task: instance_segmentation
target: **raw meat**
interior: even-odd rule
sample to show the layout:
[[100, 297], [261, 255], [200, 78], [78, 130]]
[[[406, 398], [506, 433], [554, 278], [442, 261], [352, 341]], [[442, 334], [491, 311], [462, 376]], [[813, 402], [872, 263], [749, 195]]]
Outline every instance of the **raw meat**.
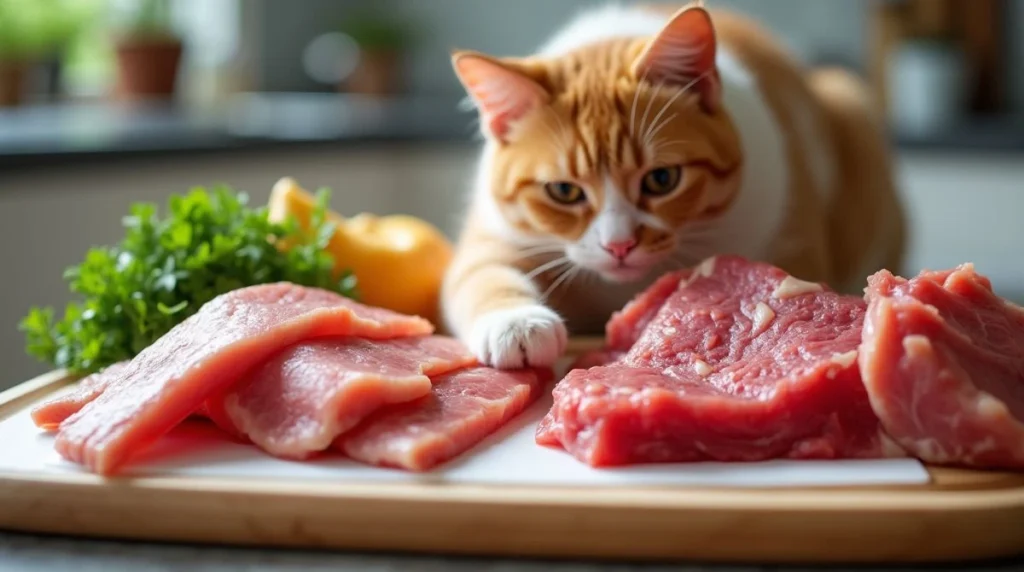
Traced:
[[249, 443], [249, 439], [239, 430], [231, 419], [226, 409], [226, 402], [225, 398], [226, 394], [245, 381], [243, 377], [235, 385], [227, 387], [208, 398], [194, 413], [195, 417], [208, 419], [223, 431], [227, 433], [236, 440]]
[[328, 448], [334, 439], [383, 405], [406, 402], [429, 395], [432, 388], [431, 377], [477, 363], [471, 353], [457, 339], [438, 336], [424, 336], [384, 340], [370, 340], [352, 337], [303, 343], [281, 353], [257, 369], [223, 397], [223, 409], [237, 433], [245, 435], [262, 449], [279, 457], [301, 459]]
[[31, 416], [35, 425], [49, 431], [56, 430], [64, 420], [80, 410], [103, 392], [112, 380], [122, 373], [129, 361], [123, 361], [111, 365], [98, 372], [87, 376], [80, 380], [72, 391], [64, 395], [47, 401], [35, 407], [31, 412]]
[[862, 299], [839, 295], [818, 284], [799, 281], [775, 267], [731, 255], [709, 259], [689, 275], [674, 277], [676, 288], [664, 298], [665, 284], [657, 283], [658, 294], [648, 297], [660, 307], [626, 355], [611, 365], [571, 371], [554, 389], [554, 405], [538, 430], [538, 443], [561, 446], [583, 462], [596, 466], [650, 462], [721, 461], [755, 461], [781, 457], [807, 459], [879, 457], [904, 454], [886, 439], [872, 410], [857, 367], [856, 356], [866, 304]]
[[870, 277], [866, 295], [869, 303], [859, 360], [863, 378], [872, 404], [888, 434], [912, 454], [925, 462], [984, 468], [1024, 468], [1024, 311], [997, 296], [986, 278], [976, 273], [969, 263], [952, 270], [922, 273], [908, 281], [883, 270]]
[[59, 425], [55, 447], [61, 455], [102, 475], [112, 474], [133, 453], [152, 443], [199, 408], [206, 399], [234, 383], [245, 372], [288, 346], [311, 339], [347, 335], [384, 339], [403, 336], [432, 334], [434, 327], [426, 320], [364, 305], [328, 291], [285, 283], [277, 283], [242, 288], [217, 297], [132, 359], [102, 393]]
[[477, 367], [450, 373], [435, 380], [434, 391], [428, 396], [413, 402], [383, 408], [372, 414], [361, 424], [338, 439], [335, 446], [353, 459], [370, 464], [419, 471], [426, 471], [468, 450], [516, 416], [539, 396], [542, 387], [552, 379], [552, 371], [543, 369], [505, 370]]
[[662, 276], [618, 311], [612, 314], [606, 326], [605, 346], [601, 349], [585, 352], [579, 356], [570, 364], [569, 369], [586, 369], [615, 362], [622, 358], [639, 338], [651, 320], [678, 286], [679, 282], [690, 275], [691, 270], [681, 270], [668, 273]]
[[622, 358], [625, 354], [625, 352], [613, 350], [602, 349], [585, 352], [581, 354], [570, 364], [569, 369], [587, 369], [612, 363]]
[[[65, 395], [47, 401], [36, 406], [31, 412], [31, 416], [36, 426], [48, 431], [56, 430], [63, 421], [78, 411], [105, 391], [110, 382], [117, 379], [117, 375], [130, 362], [126, 360], [113, 364], [98, 372], [85, 377], [79, 381], [72, 391]], [[193, 413], [198, 417], [209, 419], [236, 439], [244, 438], [235, 428], [224, 410], [223, 394], [219, 397], [211, 397]]]
[[644, 330], [667, 300], [676, 290], [680, 281], [688, 277], [692, 270], [682, 270], [665, 274], [618, 311], [614, 313], [606, 325], [606, 347], [609, 352], [627, 352], [639, 338]]

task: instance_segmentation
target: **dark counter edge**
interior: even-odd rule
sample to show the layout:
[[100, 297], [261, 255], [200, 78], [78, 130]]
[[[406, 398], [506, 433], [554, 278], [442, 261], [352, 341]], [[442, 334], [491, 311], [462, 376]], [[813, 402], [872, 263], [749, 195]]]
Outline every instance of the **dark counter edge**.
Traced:
[[0, 174], [36, 169], [81, 165], [99, 165], [136, 159], [188, 158], [224, 154], [237, 154], [251, 152], [301, 152], [305, 150], [323, 149], [394, 148], [421, 145], [465, 146], [469, 150], [479, 143], [473, 137], [453, 135], [393, 136], [381, 135], [302, 140], [227, 138], [196, 142], [153, 144], [127, 144], [91, 149], [44, 150], [15, 153], [0, 153]]

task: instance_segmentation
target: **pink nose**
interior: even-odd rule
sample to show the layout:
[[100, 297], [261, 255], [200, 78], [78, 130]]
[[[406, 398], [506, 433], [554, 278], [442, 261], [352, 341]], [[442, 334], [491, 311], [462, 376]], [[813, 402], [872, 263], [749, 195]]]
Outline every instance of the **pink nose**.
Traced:
[[637, 245], [637, 241], [634, 237], [629, 239], [610, 242], [604, 245], [603, 248], [615, 257], [620, 260], [624, 259]]

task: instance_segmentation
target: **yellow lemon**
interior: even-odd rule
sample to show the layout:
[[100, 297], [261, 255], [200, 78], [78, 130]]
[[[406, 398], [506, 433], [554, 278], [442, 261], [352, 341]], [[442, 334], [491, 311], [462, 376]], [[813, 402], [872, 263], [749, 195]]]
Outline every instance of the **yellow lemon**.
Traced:
[[[439, 316], [438, 306], [442, 280], [452, 256], [452, 244], [439, 229], [422, 219], [405, 215], [378, 216], [365, 213], [348, 218], [329, 210], [326, 218], [335, 224], [337, 229], [326, 248], [334, 258], [336, 276], [347, 270], [355, 274], [361, 303], [407, 314], [418, 315], [437, 323]], [[282, 222], [289, 216], [293, 216], [306, 229], [317, 202], [315, 196], [303, 189], [292, 178], [283, 178], [273, 186], [268, 207], [270, 221]]]

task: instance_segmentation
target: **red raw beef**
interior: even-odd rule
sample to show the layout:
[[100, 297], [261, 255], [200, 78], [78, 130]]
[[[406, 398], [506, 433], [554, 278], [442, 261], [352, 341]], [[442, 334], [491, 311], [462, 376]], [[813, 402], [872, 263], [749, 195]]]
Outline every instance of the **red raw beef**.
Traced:
[[244, 435], [266, 452], [284, 458], [303, 459], [328, 448], [336, 437], [355, 426], [365, 417], [382, 406], [410, 401], [429, 395], [432, 390], [431, 377], [476, 364], [476, 360], [464, 345], [452, 337], [422, 336], [383, 340], [371, 340], [351, 337], [303, 343], [280, 353], [249, 375], [222, 397], [223, 406], [210, 408], [225, 411], [233, 433]]
[[[381, 339], [433, 333], [433, 326], [424, 319], [366, 306], [331, 292], [284, 283], [246, 287], [219, 296], [153, 343], [107, 380], [106, 389], [98, 394], [87, 387], [79, 394], [82, 407], [59, 424], [55, 447], [62, 456], [104, 476], [115, 472], [129, 456], [152, 443], [197, 410], [205, 400], [230, 386], [250, 369], [292, 344], [317, 338], [351, 335]], [[44, 403], [34, 416], [42, 421], [50, 416], [43, 410], [54, 405]], [[74, 404], [63, 398], [59, 407], [64, 410]]]
[[988, 280], [968, 264], [940, 272], [925, 271], [908, 281], [883, 270], [870, 277], [866, 295], [869, 303], [859, 360], [864, 381], [874, 409], [888, 434], [912, 454], [925, 462], [981, 468], [1024, 468], [1024, 310], [996, 296]]
[[369, 464], [400, 468], [413, 471], [426, 471], [466, 451], [502, 426], [532, 403], [540, 394], [542, 387], [552, 380], [552, 371], [545, 369], [501, 370], [483, 367], [458, 370], [435, 379], [433, 392], [428, 396], [415, 401], [381, 408], [354, 429], [342, 435], [334, 445], [353, 459]]
[[[623, 358], [609, 365], [572, 371], [555, 386], [553, 406], [537, 431], [538, 443], [561, 446], [581, 461], [596, 466], [652, 462], [723, 461], [755, 461], [776, 458], [818, 459], [879, 457], [905, 454], [886, 439], [871, 408], [857, 368], [856, 355], [866, 305], [863, 299], [839, 295], [820, 285], [801, 281], [772, 266], [730, 255], [707, 260], [690, 274], [673, 277], [677, 287], [666, 297], [667, 286], [659, 281], [650, 295], [637, 298], [649, 306], [660, 306], [635, 342]], [[635, 315], [648, 315], [637, 307]]]
[[[623, 307], [612, 315], [606, 326], [606, 349], [610, 352], [627, 352], [639, 338], [649, 323], [668, 299], [676, 290], [680, 281], [691, 275], [692, 270], [682, 270], [665, 274]], [[610, 354], [604, 359], [610, 359], [618, 356]]]
[[691, 270], [681, 270], [668, 273], [662, 276], [618, 311], [613, 313], [606, 326], [606, 336], [604, 348], [583, 353], [570, 365], [569, 369], [586, 369], [602, 365], [607, 365], [622, 358], [639, 338], [649, 323], [669, 297], [677, 288], [680, 281], [690, 275]]
[[622, 358], [626, 352], [602, 349], [600, 350], [595, 350], [582, 353], [579, 357], [570, 364], [569, 369], [588, 369], [594, 367], [610, 364]]

